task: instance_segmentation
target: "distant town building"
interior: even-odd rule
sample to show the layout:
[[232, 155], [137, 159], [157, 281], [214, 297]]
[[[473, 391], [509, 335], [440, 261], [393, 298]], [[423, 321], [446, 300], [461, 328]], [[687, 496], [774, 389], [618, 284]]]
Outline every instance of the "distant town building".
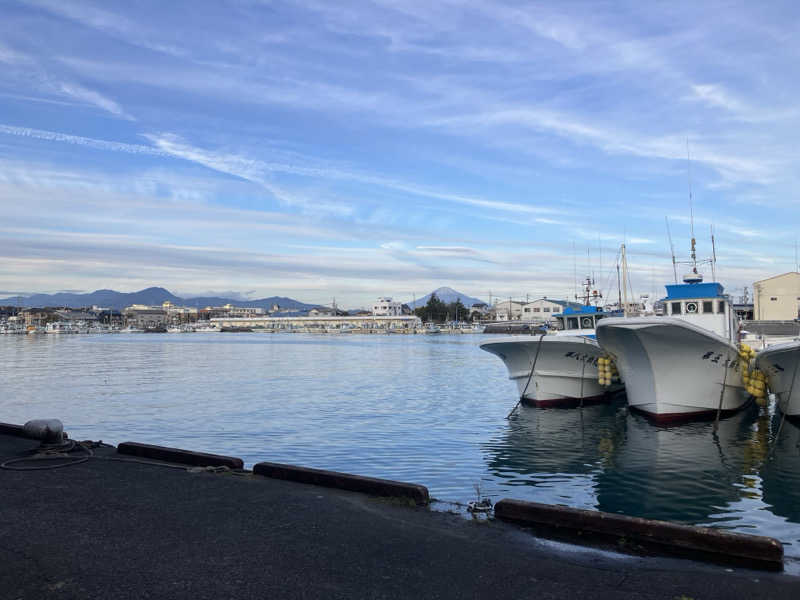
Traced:
[[577, 310], [582, 304], [575, 302], [547, 298], [544, 297], [522, 305], [521, 319], [525, 321], [549, 321], [552, 315], [561, 313], [564, 309], [569, 307]]
[[759, 320], [794, 320], [800, 316], [800, 272], [789, 272], [769, 278], [754, 283], [754, 319]]
[[505, 321], [520, 320], [523, 313], [522, 309], [524, 303], [511, 300], [497, 302], [494, 307], [496, 321]]
[[169, 316], [167, 311], [162, 307], [155, 307], [144, 305], [135, 304], [126, 308], [122, 312], [127, 324], [131, 326], [143, 329], [157, 329], [166, 326], [169, 322]]
[[89, 322], [98, 322], [98, 316], [92, 312], [81, 310], [75, 310], [65, 309], [55, 311], [55, 314], [59, 321], [69, 321], [74, 322], [78, 321]]
[[46, 309], [28, 309], [23, 311], [24, 322], [26, 327], [42, 327], [47, 323], [57, 320], [54, 310]]
[[[249, 318], [263, 316], [267, 313], [263, 308], [255, 307], [240, 307], [228, 304], [218, 307], [207, 307], [198, 311], [198, 317], [203, 319], [218, 318]], [[278, 307], [275, 304], [273, 308]]]
[[393, 301], [391, 297], [381, 297], [373, 304], [372, 311], [373, 316], [397, 316], [402, 315], [402, 304], [399, 302]]

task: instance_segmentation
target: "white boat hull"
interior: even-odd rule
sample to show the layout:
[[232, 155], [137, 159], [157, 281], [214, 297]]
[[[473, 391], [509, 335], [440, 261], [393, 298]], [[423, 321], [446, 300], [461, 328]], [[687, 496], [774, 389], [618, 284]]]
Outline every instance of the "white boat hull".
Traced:
[[597, 339], [601, 347], [612, 356], [625, 383], [628, 405], [660, 422], [667, 422], [698, 418], [713, 417], [720, 408], [727, 415], [743, 407], [750, 399], [743, 385], [737, 347], [726, 339], [708, 330], [675, 318], [665, 317], [638, 317], [634, 318], [611, 318], [602, 320], [597, 326]]
[[[597, 359], [604, 354], [595, 340], [580, 336], [546, 335], [541, 340], [541, 347], [537, 358], [540, 336], [511, 336], [490, 339], [481, 343], [480, 348], [501, 358], [509, 372], [509, 378], [516, 383], [521, 401], [540, 407], [573, 406], [608, 401], [613, 394], [624, 388], [620, 383], [602, 387], [598, 382]], [[536, 360], [534, 374], [530, 369]]]
[[800, 365], [800, 341], [772, 345], [757, 354], [755, 366], [766, 374], [770, 391], [775, 394], [779, 409], [789, 417], [800, 417]]

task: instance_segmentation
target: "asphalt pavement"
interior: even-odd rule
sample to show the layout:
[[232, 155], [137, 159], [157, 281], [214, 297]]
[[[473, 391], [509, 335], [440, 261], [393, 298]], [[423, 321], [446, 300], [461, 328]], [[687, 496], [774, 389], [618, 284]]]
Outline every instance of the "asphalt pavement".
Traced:
[[[111, 447], [95, 448], [95, 456], [79, 464], [50, 470], [0, 471], [0, 599], [135, 598], [216, 599], [229, 598], [569, 598], [591, 599], [652, 598], [665, 599], [800, 598], [800, 578], [786, 573], [765, 572], [683, 559], [628, 555], [542, 539], [522, 527], [494, 520], [478, 519], [390, 499], [262, 477], [248, 472], [214, 472], [154, 461], [134, 462]], [[25, 455], [39, 442], [0, 434], [0, 462]]]

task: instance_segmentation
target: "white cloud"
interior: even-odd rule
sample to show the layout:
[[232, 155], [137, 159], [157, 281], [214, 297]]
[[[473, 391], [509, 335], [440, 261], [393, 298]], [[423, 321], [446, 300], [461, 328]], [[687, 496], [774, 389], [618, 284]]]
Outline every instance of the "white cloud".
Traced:
[[104, 96], [97, 92], [76, 84], [62, 82], [59, 86], [59, 90], [68, 96], [98, 107], [114, 115], [130, 120], [136, 120], [124, 111], [121, 106], [111, 99]]
[[84, 146], [94, 149], [107, 151], [168, 157], [170, 154], [148, 146], [103, 140], [31, 128], [0, 124], [0, 133], [49, 141], [53, 141]]
[[699, 84], [691, 86], [694, 98], [704, 102], [709, 106], [721, 108], [733, 112], [737, 112], [743, 109], [742, 103], [734, 98], [721, 86], [709, 84]]

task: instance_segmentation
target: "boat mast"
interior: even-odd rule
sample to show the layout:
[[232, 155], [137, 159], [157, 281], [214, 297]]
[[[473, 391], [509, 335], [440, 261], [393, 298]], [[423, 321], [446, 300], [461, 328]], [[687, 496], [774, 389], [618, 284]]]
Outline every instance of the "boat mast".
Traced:
[[676, 261], [673, 241], [672, 240], [667, 216], [665, 214], [665, 219], [666, 227], [668, 235], [668, 238], [670, 245], [674, 277], [674, 281], [676, 284], [678, 283]]
[[627, 271], [626, 248], [624, 242], [621, 246], [622, 276], [622, 288], [624, 297], [623, 310], [623, 316], [628, 318], [629, 308], [628, 310], [627, 281]]
[[713, 223], [710, 227], [711, 232], [712, 254], [711, 262], [712, 276], [712, 280], [716, 282], [717, 281], [715, 267], [716, 262], [715, 241], [713, 230]]

